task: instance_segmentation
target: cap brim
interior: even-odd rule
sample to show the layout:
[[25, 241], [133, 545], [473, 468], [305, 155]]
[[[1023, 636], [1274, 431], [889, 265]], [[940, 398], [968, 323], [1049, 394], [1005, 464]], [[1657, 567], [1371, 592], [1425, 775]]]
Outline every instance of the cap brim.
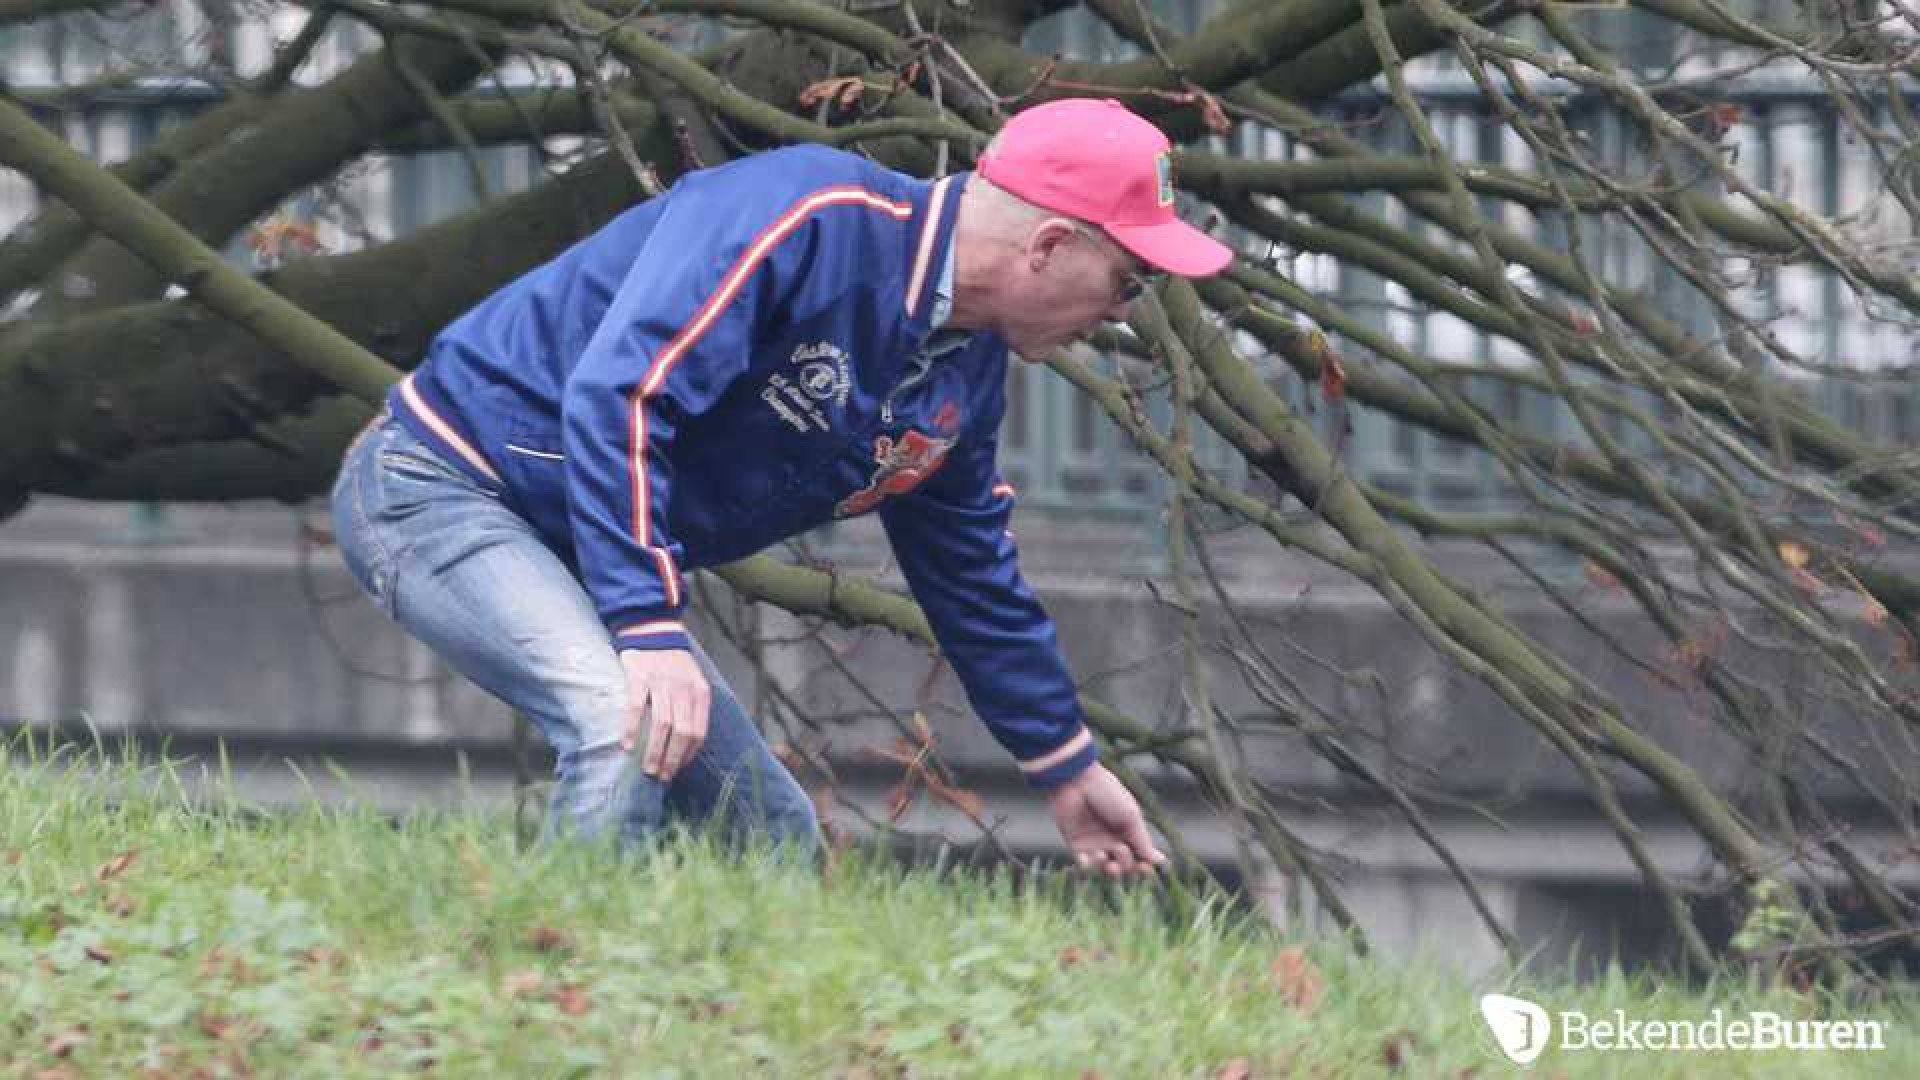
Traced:
[[1104, 228], [1118, 244], [1159, 270], [1183, 277], [1206, 277], [1219, 273], [1232, 261], [1234, 251], [1195, 227], [1176, 218], [1167, 222], [1148, 225], [1109, 224]]

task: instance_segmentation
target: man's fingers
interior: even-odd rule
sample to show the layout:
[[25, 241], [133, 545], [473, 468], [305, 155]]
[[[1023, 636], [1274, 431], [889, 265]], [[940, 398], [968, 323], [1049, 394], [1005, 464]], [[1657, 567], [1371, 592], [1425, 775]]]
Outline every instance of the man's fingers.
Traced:
[[1167, 862], [1167, 857], [1149, 842], [1143, 845], [1139, 844], [1131, 845], [1130, 852], [1137, 870], [1143, 874], [1151, 874]]
[[1144, 864], [1150, 867], [1165, 865], [1167, 857], [1156, 848], [1143, 821], [1136, 817], [1127, 831], [1126, 840], [1133, 854]]
[[656, 693], [650, 700], [652, 722], [645, 753], [641, 765], [644, 772], [661, 780], [670, 780], [691, 761], [705, 740], [707, 726], [704, 711], [698, 704], [703, 695], [694, 688], [680, 687]]
[[694, 656], [685, 650], [628, 650], [620, 654], [635, 708], [621, 743], [631, 753], [634, 745], [644, 740], [645, 748], [636, 765], [642, 772], [657, 779], [670, 780], [693, 759], [706, 738], [711, 689]]
[[646, 749], [641, 762], [642, 771], [649, 776], [659, 777], [670, 732], [662, 716], [656, 713], [650, 728]]
[[1075, 851], [1076, 862], [1083, 872], [1117, 878], [1132, 873], [1134, 862], [1129, 855], [1121, 854], [1125, 850], [1117, 846], [1106, 846]]
[[643, 699], [634, 701], [628, 706], [626, 722], [623, 728], [620, 743], [624, 752], [631, 754], [639, 743], [640, 737], [645, 725], [647, 702]]
[[663, 772], [673, 735], [673, 729], [670, 712], [662, 695], [654, 694], [649, 701], [650, 721], [646, 752], [642, 762], [642, 769], [646, 774], [659, 778], [664, 778]]
[[697, 709], [698, 694], [693, 686], [680, 686], [673, 694], [674, 736], [672, 742], [668, 777], [677, 776], [678, 772], [688, 765], [704, 740], [705, 732], [705, 718]]
[[689, 764], [703, 746], [708, 732], [710, 699], [708, 690], [701, 686], [689, 687], [686, 704], [687, 736], [683, 750], [683, 766]]
[[1140, 856], [1123, 844], [1115, 842], [1101, 847], [1074, 851], [1074, 857], [1080, 870], [1087, 873], [1117, 879], [1134, 877], [1141, 878], [1153, 877], [1159, 866], [1166, 864], [1165, 856], [1154, 850], [1146, 856]]
[[663, 757], [661, 779], [670, 780], [677, 774], [685, 756], [688, 733], [686, 727], [686, 708], [684, 691], [677, 688], [668, 692], [667, 701], [668, 726], [671, 732]]
[[677, 773], [679, 757], [681, 753], [684, 734], [679, 717], [675, 713], [669, 696], [665, 711], [665, 717], [662, 723], [665, 730], [662, 746], [659, 777], [664, 781], [670, 781]]

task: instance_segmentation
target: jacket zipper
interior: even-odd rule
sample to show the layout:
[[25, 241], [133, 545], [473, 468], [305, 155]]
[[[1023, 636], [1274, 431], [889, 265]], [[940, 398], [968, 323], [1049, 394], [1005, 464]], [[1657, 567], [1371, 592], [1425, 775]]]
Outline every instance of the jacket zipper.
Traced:
[[892, 425], [894, 421], [893, 402], [902, 393], [924, 381], [930, 373], [932, 365], [931, 361], [927, 361], [920, 368], [894, 387], [883, 402], [881, 412], [882, 425]]

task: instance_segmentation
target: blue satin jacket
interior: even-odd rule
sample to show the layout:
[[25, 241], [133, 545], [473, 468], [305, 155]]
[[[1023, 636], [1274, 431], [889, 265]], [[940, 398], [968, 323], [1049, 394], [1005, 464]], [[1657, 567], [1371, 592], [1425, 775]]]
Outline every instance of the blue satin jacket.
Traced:
[[1096, 759], [1050, 620], [1022, 579], [1008, 525], [1014, 491], [996, 475], [997, 432], [1005, 409], [1007, 346], [991, 332], [936, 331], [937, 284], [948, 259], [965, 173], [927, 183], [839, 151], [802, 145], [685, 175], [669, 192], [630, 209], [556, 258], [501, 289], [439, 333], [420, 367], [393, 390], [388, 403], [403, 423], [527, 519], [582, 580], [618, 649], [685, 648], [683, 571], [743, 557], [833, 518], [878, 512], [905, 576], [978, 714], [1036, 787], [1051, 788], [1079, 773]]

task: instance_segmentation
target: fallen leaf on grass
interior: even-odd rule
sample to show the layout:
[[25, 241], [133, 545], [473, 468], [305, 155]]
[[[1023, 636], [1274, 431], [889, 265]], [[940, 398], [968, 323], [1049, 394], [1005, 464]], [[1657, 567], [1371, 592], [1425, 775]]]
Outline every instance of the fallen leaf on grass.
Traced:
[[306, 948], [296, 954], [299, 960], [311, 970], [320, 970], [337, 973], [345, 969], [345, 956], [337, 951], [322, 948]]
[[253, 972], [243, 956], [230, 954], [220, 946], [215, 946], [206, 954], [200, 965], [200, 972], [203, 978], [211, 978], [223, 975], [237, 983], [246, 983], [252, 980]]
[[578, 984], [564, 984], [553, 992], [552, 999], [562, 1013], [569, 1016], [583, 1016], [591, 1010], [591, 1004], [583, 987]]
[[89, 959], [102, 964], [111, 964], [115, 958], [114, 954], [106, 948], [96, 945], [87, 945], [84, 949], [84, 953]]
[[202, 1013], [198, 1019], [198, 1028], [208, 1037], [218, 1040], [223, 1040], [229, 1037], [234, 1030], [236, 1025], [232, 1019], [213, 1013]]
[[1413, 1033], [1408, 1031], [1397, 1031], [1386, 1037], [1382, 1044], [1382, 1059], [1390, 1068], [1399, 1069], [1405, 1066], [1409, 1057], [1417, 1042]]
[[888, 1025], [878, 1024], [860, 1036], [856, 1043], [857, 1047], [864, 1055], [874, 1057], [883, 1057], [887, 1055], [892, 1031]]
[[1304, 1012], [1310, 1012], [1315, 1006], [1324, 988], [1323, 976], [1298, 945], [1282, 949], [1274, 959], [1270, 969], [1275, 989], [1287, 1004]]
[[264, 1033], [264, 1029], [253, 1023], [211, 1012], [202, 1012], [197, 1019], [198, 1029], [208, 1037], [220, 1042], [244, 1044], [253, 1042]]
[[502, 981], [502, 990], [507, 996], [514, 997], [528, 996], [540, 990], [544, 983], [544, 977], [540, 972], [528, 970], [511, 973], [505, 976]]
[[131, 867], [137, 859], [140, 852], [136, 849], [124, 852], [103, 864], [96, 871], [96, 880], [103, 883], [109, 881], [123, 873]]
[[576, 947], [576, 941], [573, 935], [563, 930], [550, 927], [541, 926], [532, 928], [528, 935], [528, 944], [533, 950], [545, 954], [555, 954], [572, 953]]
[[698, 1022], [713, 1021], [730, 1014], [736, 1010], [737, 1004], [733, 1002], [702, 999], [684, 995], [679, 995], [674, 998], [675, 1004], [686, 1010], [690, 1018]]
[[1075, 946], [1064, 947], [1058, 957], [1058, 964], [1061, 969], [1066, 970], [1089, 963], [1106, 960], [1112, 958], [1112, 952], [1104, 947], [1090, 950]]
[[55, 1058], [66, 1058], [78, 1047], [88, 1041], [87, 1030], [83, 1025], [55, 1033], [49, 1040], [46, 1049], [48, 1054]]

